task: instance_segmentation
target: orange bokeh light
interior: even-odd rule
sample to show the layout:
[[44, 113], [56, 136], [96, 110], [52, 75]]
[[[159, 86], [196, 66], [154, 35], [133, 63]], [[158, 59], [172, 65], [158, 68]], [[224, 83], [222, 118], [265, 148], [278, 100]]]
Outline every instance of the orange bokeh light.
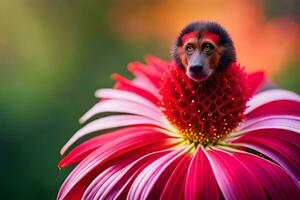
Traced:
[[188, 0], [184, 1], [176, 0], [146, 1], [130, 0], [111, 5], [111, 9], [108, 17], [112, 30], [124, 38], [137, 40], [150, 38], [154, 37], [165, 43], [171, 44], [178, 33], [184, 26], [192, 21], [199, 20], [209, 20], [216, 21], [223, 25], [231, 35], [235, 43], [238, 60], [249, 71], [262, 69], [269, 74], [273, 74], [279, 72], [281, 67], [285, 65], [288, 60], [298, 52], [299, 40], [299, 24], [287, 17], [267, 20], [264, 14], [264, 7], [262, 1], [258, 0], [252, 0], [248, 1], [242, 0], [226, 0], [228, 1], [216, 0], [204, 1]]

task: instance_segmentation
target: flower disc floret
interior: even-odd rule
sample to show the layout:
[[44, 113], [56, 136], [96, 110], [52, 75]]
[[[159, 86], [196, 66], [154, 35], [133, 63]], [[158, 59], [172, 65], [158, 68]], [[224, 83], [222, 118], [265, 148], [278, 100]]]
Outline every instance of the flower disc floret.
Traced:
[[188, 78], [185, 74], [183, 70], [176, 66], [170, 67], [170, 70], [163, 75], [161, 81], [160, 93], [162, 97], [160, 104], [164, 114], [173, 126], [187, 139], [196, 143], [200, 143], [205, 146], [209, 144], [215, 144], [229, 134], [243, 120], [247, 102], [250, 96], [250, 89], [247, 83], [247, 76], [243, 69], [238, 65], [234, 63], [226, 69], [222, 71], [217, 71], [206, 80], [201, 82], [196, 82]]

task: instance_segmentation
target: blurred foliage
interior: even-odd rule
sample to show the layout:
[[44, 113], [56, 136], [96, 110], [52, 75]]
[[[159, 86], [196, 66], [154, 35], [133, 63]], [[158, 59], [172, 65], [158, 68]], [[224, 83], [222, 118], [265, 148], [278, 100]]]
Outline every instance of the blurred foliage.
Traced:
[[279, 87], [297, 92], [299, 95], [300, 93], [300, 82], [299, 78], [300, 72], [300, 60], [298, 56], [298, 60], [291, 60], [283, 70], [278, 74], [273, 77], [273, 82]]
[[[128, 62], [136, 60], [142, 61], [145, 54], [149, 53], [168, 58], [169, 44], [162, 44], [156, 38], [150, 37], [139, 40], [127, 40], [112, 31], [110, 27], [117, 26], [110, 18], [108, 11], [113, 3], [107, 0], [76, 0], [72, 1], [60, 0], [0, 0], [0, 120], [1, 124], [0, 145], [0, 156], [1, 194], [3, 199], [55, 199], [57, 191], [70, 169], [58, 170], [57, 164], [61, 158], [59, 154], [59, 149], [80, 126], [77, 122], [78, 118], [97, 101], [93, 95], [95, 90], [102, 87], [111, 87], [113, 83], [110, 78], [110, 74], [117, 72], [129, 76], [125, 66]], [[299, 59], [290, 60], [281, 73], [276, 75], [275, 80], [283, 87], [299, 91]], [[113, 1], [114, 4], [121, 1]], [[275, 15], [281, 15], [276, 11]]]

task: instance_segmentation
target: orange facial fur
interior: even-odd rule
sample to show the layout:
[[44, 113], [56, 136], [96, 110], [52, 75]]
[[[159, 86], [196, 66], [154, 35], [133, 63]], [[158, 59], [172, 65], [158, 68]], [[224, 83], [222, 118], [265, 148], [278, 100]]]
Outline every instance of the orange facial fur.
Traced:
[[222, 51], [222, 47], [218, 46], [215, 42], [209, 39], [205, 39], [205, 37], [201, 42], [201, 46], [205, 43], [209, 43], [214, 47], [214, 51], [212, 55], [209, 57], [209, 61], [208, 61], [210, 69], [216, 69], [219, 63], [221, 56]]
[[199, 45], [196, 37], [191, 37], [193, 38], [187, 38], [189, 39], [185, 40], [183, 46], [178, 49], [180, 57], [182, 63], [185, 68], [185, 70], [188, 66], [188, 61], [186, 57], [185, 49], [188, 44], [192, 44], [195, 48], [199, 48]]
[[193, 22], [184, 28], [179, 35], [176, 40], [172, 49], [172, 55], [176, 63], [181, 69], [185, 71], [186, 75], [191, 79], [198, 82], [204, 81], [216, 71], [222, 71], [228, 68], [232, 63], [236, 62], [236, 58], [235, 49], [232, 41], [230, 37], [227, 33], [221, 26], [216, 23], [210, 22]]
[[187, 60], [185, 49], [188, 44], [192, 44], [195, 48], [200, 49], [204, 43], [209, 43], [214, 47], [214, 51], [212, 55], [208, 58], [207, 58], [206, 62], [210, 64], [209, 65], [210, 69], [216, 69], [219, 63], [221, 57], [222, 47], [219, 47], [215, 42], [208, 38], [204, 38], [199, 40], [197, 38], [193, 37], [194, 38], [187, 38], [189, 39], [185, 40], [183, 46], [178, 48], [178, 53], [180, 57], [182, 63], [185, 69], [187, 69], [188, 65], [188, 58]]
[[183, 47], [179, 47], [181, 48], [178, 48], [178, 54], [180, 58], [181, 62], [185, 69], [187, 68], [188, 64], [188, 62], [186, 56], [185, 51]]

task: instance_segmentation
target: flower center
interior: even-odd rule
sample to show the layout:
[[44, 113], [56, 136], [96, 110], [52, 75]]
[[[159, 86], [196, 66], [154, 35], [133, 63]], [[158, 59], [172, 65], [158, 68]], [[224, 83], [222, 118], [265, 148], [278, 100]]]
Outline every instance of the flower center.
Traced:
[[247, 84], [245, 72], [240, 67], [240, 66], [234, 63], [225, 70], [221, 72], [216, 72], [203, 82], [196, 82], [188, 78], [184, 72], [178, 66], [171, 66], [169, 70], [162, 77], [161, 82], [160, 93], [162, 97], [160, 104], [164, 114], [170, 122], [179, 132], [183, 137], [195, 143], [199, 143], [205, 146], [211, 144], [215, 144], [229, 134], [243, 120], [247, 102], [250, 96], [250, 90]]

